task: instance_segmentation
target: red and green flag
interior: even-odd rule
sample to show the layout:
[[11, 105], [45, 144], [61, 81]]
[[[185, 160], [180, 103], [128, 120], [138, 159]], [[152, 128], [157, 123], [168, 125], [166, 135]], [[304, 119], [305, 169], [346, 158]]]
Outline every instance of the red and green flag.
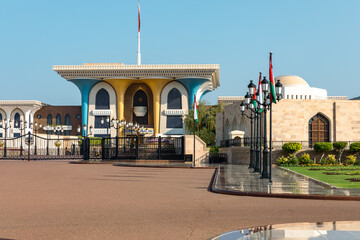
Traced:
[[140, 32], [140, 2], [138, 2], [138, 32]]
[[269, 64], [269, 70], [270, 86], [269, 85], [270, 93], [270, 98], [271, 102], [276, 103], [276, 98], [275, 87], [273, 75], [272, 57], [272, 53], [270, 51]]
[[198, 111], [197, 107], [196, 94], [194, 94], [194, 119], [197, 123], [198, 121]]
[[258, 105], [257, 106], [256, 95], [257, 91], [255, 86], [253, 97], [253, 100], [254, 110], [256, 110]]
[[264, 97], [263, 96], [263, 92], [261, 82], [261, 73], [260, 71], [259, 76], [258, 88], [259, 98], [259, 112], [260, 114], [263, 110], [262, 106]]

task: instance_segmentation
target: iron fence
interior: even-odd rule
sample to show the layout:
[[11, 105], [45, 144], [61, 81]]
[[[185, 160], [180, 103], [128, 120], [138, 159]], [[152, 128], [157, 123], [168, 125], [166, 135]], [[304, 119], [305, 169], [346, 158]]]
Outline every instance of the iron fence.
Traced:
[[89, 149], [89, 154], [85, 153], [85, 158], [92, 159], [101, 158], [105, 160], [130, 159], [138, 160], [136, 159], [151, 160], [184, 160], [184, 137], [151, 137], [135, 136], [104, 138], [92, 139], [86, 140], [85, 149]]
[[[222, 140], [220, 146], [222, 147], [241, 146], [250, 146], [251, 140], [251, 138], [245, 138], [241, 139], [238, 138], [234, 139]], [[275, 149], [280, 149], [286, 143], [293, 142], [297, 142], [301, 143], [302, 147], [302, 149], [310, 149], [314, 147], [315, 142], [307, 141], [298, 141], [295, 140], [291, 141], [272, 141], [272, 148]], [[346, 142], [348, 143], [345, 149], [349, 149], [350, 145], [355, 142], [360, 142], [360, 140], [358, 141], [343, 141], [341, 142]], [[264, 144], [264, 138], [263, 138], [258, 142], [263, 146]], [[339, 141], [326, 141], [332, 143], [337, 142]], [[268, 141], [267, 142], [269, 147], [270, 142]], [[255, 144], [255, 143], [256, 142], [252, 143]]]
[[46, 138], [32, 134], [33, 133], [29, 133], [15, 138], [0, 139], [0, 159], [10, 159], [33, 160], [56, 159], [79, 159], [83, 158], [82, 153], [82, 147], [80, 143], [79, 139], [69, 138], [64, 138], [52, 139]]

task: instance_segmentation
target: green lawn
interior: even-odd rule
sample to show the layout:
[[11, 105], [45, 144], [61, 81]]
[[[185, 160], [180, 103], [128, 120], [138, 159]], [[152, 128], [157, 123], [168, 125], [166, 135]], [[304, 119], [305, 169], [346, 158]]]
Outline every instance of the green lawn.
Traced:
[[[311, 167], [283, 167], [285, 168], [299, 173], [321, 181], [335, 186], [341, 188], [360, 188], [360, 182], [353, 182], [345, 179], [356, 178], [360, 178], [360, 175], [345, 175], [345, 173], [360, 172], [360, 166], [336, 166], [324, 167], [313, 166]], [[340, 173], [340, 175], [327, 175], [323, 172], [333, 172]], [[308, 170], [310, 169], [320, 169], [318, 170]]]

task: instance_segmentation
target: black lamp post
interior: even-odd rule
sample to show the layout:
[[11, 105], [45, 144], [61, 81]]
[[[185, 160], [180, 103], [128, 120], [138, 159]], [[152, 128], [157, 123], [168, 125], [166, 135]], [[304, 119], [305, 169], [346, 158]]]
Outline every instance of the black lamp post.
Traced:
[[261, 176], [261, 178], [269, 178], [268, 165], [268, 156], [269, 150], [268, 152], [267, 133], [267, 107], [272, 103], [267, 100], [268, 94], [269, 85], [269, 81], [264, 77], [261, 83], [264, 95], [264, 96], [266, 100], [264, 103], [264, 134], [264, 141], [263, 160], [263, 170]]
[[255, 166], [255, 156], [254, 141], [254, 137], [253, 121], [255, 117], [252, 110], [250, 113], [250, 116], [244, 113], [246, 106], [246, 109], [253, 109], [254, 107], [252, 101], [250, 104], [250, 99], [251, 97], [247, 91], [247, 93], [245, 96], [245, 105], [243, 101], [240, 105], [240, 110], [242, 114], [242, 116], [245, 116], [251, 120], [251, 125], [250, 144], [250, 159], [249, 168], [254, 168]]
[[5, 140], [4, 147], [4, 158], [6, 158], [7, 154], [7, 131], [10, 127], [11, 129], [11, 124], [12, 122], [10, 118], [9, 122], [7, 119], [1, 121], [1, 128], [4, 129], [4, 133], [5, 137], [4, 142]]
[[118, 143], [118, 131], [121, 127], [121, 121], [120, 123], [118, 119], [114, 119], [114, 117], [111, 121], [113, 125], [112, 126], [116, 131], [116, 148], [115, 155], [117, 159], [118, 157], [118, 146], [119, 148]]
[[[35, 138], [35, 142], [34, 155], [37, 155], [37, 136], [38, 128], [38, 124], [36, 121], [34, 127]], [[39, 128], [42, 128], [42, 124], [39, 124]], [[33, 128], [33, 124], [31, 124], [31, 128]]]
[[110, 121], [110, 117], [108, 116], [107, 115], [106, 120], [104, 119], [105, 118], [101, 118], [100, 122], [102, 126], [104, 125], [105, 121], [106, 121], [106, 131], [107, 129], [106, 133], [106, 137], [110, 137], [111, 139], [111, 133], [109, 133]]
[[127, 124], [125, 119], [124, 119], [120, 121], [120, 126], [124, 127], [123, 128], [123, 150], [125, 154], [126, 148], [126, 129], [128, 124]]
[[[256, 151], [255, 149], [256, 155], [256, 161], [255, 165], [254, 172], [260, 172], [260, 146], [259, 133], [259, 129], [260, 123], [259, 118], [260, 112], [259, 114], [258, 108], [253, 110], [255, 111], [256, 132], [256, 137], [255, 135], [256, 143]], [[258, 104], [259, 95], [258, 91], [255, 95], [255, 97]]]
[[56, 144], [57, 150], [57, 155], [60, 155], [60, 149], [59, 151], [61, 144], [60, 139], [59, 137], [62, 132], [63, 134], [63, 130], [64, 131], [62, 127], [56, 127], [54, 131], [58, 136], [57, 145]]
[[17, 122], [17, 126], [20, 130], [20, 156], [23, 156], [23, 143], [22, 139], [23, 135], [23, 129], [24, 131], [24, 136], [25, 134], [25, 125], [28, 123], [25, 121], [23, 126], [23, 121], [24, 120], [20, 119], [20, 122]]
[[47, 138], [47, 144], [46, 151], [46, 155], [49, 155], [49, 135], [52, 130], [51, 128], [53, 127], [49, 125], [48, 124], [45, 128], [44, 126], [44, 130], [46, 130]]
[[[264, 77], [261, 83], [262, 85], [264, 96], [266, 100], [263, 104], [264, 108], [264, 140], [263, 161], [263, 170], [261, 176], [261, 178], [269, 178], [270, 183], [271, 181], [271, 172], [272, 166], [271, 168], [272, 160], [271, 152], [272, 150], [272, 103], [270, 95], [269, 82], [266, 78], [267, 77]], [[268, 145], [267, 134], [267, 111], [270, 110], [270, 139], [269, 143], [270, 147], [270, 158], [269, 155]], [[281, 91], [282, 93], [282, 85], [279, 80], [278, 81], [275, 86], [276, 90], [276, 101], [280, 101], [282, 96]]]

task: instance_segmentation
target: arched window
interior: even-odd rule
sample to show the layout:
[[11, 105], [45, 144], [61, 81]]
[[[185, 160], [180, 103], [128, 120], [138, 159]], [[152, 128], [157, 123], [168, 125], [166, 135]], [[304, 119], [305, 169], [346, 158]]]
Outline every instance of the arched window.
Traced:
[[173, 88], [173, 89], [169, 91], [168, 96], [168, 102], [167, 100], [168, 107], [166, 108], [171, 109], [182, 109], [181, 94], [179, 90], [175, 88]]
[[146, 107], [146, 111], [145, 115], [141, 116], [137, 116], [134, 110], [133, 117], [133, 122], [136, 122], [142, 125], [147, 125], [148, 123], [148, 99], [147, 95], [143, 90], [139, 89], [134, 95], [133, 100], [133, 104], [134, 108], [137, 107]]
[[56, 116], [56, 125], [61, 125], [61, 116], [62, 115], [58, 114]]
[[[47, 125], [50, 126], [52, 125], [52, 116], [53, 115], [49, 114], [47, 116]], [[47, 134], [52, 134], [52, 131], [48, 130], [47, 129]]]
[[108, 92], [103, 88], [99, 90], [96, 95], [95, 108], [98, 109], [110, 109], [110, 100]]
[[53, 115], [49, 114], [47, 116], [47, 125], [52, 125], [52, 116]]
[[17, 112], [14, 116], [14, 128], [20, 128], [20, 114], [18, 113]]
[[[65, 119], [65, 124], [66, 126], [70, 126], [71, 124], [70, 119], [70, 115], [68, 114], [66, 114]], [[65, 130], [64, 133], [64, 135], [69, 136], [71, 131], [69, 130]]]
[[312, 147], [314, 143], [319, 142], [327, 142], [330, 140], [329, 135], [329, 122], [326, 117], [319, 113], [318, 113], [309, 120], [309, 146]]

